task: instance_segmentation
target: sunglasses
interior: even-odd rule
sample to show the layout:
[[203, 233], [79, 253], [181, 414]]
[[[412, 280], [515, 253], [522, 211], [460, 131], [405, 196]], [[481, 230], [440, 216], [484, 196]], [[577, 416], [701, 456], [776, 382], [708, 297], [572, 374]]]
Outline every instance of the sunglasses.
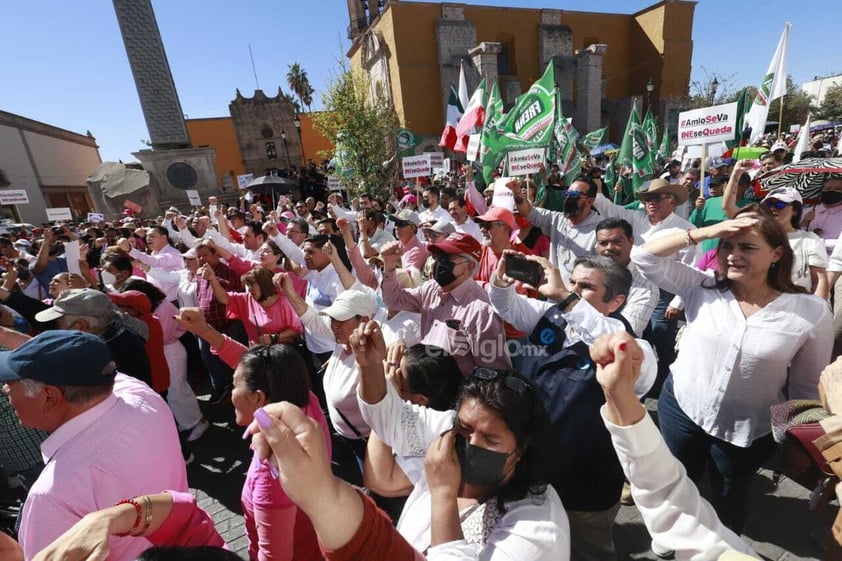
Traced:
[[767, 208], [772, 209], [781, 210], [792, 203], [789, 203], [777, 200], [768, 200], [762, 202]]
[[669, 198], [672, 196], [665, 194], [654, 194], [652, 195], [646, 195], [640, 197], [643, 202], [658, 202]]
[[503, 381], [507, 388], [520, 395], [531, 389], [530, 384], [521, 378], [507, 374], [508, 371], [482, 367], [476, 367], [472, 373], [472, 377], [487, 382], [491, 382], [502, 376], [504, 377]]
[[583, 193], [579, 191], [575, 190], [565, 190], [563, 194], [564, 197], [568, 197], [575, 198], [580, 196], [584, 194]]

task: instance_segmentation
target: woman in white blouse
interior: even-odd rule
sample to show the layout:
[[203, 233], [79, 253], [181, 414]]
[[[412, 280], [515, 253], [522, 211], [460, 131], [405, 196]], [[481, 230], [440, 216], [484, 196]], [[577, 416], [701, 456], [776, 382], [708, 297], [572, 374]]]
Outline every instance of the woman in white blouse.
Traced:
[[[832, 347], [832, 320], [827, 303], [793, 284], [790, 273], [794, 257], [783, 228], [766, 209], [751, 204], [739, 211], [735, 219], [683, 233], [676, 233], [651, 240], [631, 254], [642, 274], [660, 287], [683, 297], [686, 304], [687, 329], [659, 400], [658, 413], [662, 434], [672, 453], [684, 464], [690, 477], [697, 483], [709, 465], [714, 508], [724, 523], [739, 534], [744, 524], [748, 500], [748, 485], [753, 474], [775, 451], [771, 435], [770, 406], [788, 399], [816, 399], [819, 374], [829, 361]], [[677, 251], [709, 239], [718, 239], [719, 272], [715, 277], [668, 258]]]

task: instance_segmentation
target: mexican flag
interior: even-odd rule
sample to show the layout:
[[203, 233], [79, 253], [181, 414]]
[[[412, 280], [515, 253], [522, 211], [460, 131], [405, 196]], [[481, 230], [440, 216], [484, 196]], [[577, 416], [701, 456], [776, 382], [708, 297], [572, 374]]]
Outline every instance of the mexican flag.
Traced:
[[459, 101], [457, 92], [451, 84], [448, 101], [445, 127], [438, 145], [453, 149], [457, 139], [456, 126], [463, 114], [463, 109]]
[[485, 111], [485, 106], [487, 102], [486, 83], [484, 77], [472, 95], [464, 112], [456, 127], [456, 141], [453, 150], [466, 153], [469, 140], [469, 135], [473, 133], [475, 127], [482, 127], [484, 123]]
[[774, 100], [785, 95], [786, 91], [786, 72], [788, 37], [791, 23], [787, 22], [783, 31], [769, 67], [759, 87], [750, 109], [745, 118], [745, 124], [753, 129], [748, 143], [754, 143], [764, 134], [770, 103]]

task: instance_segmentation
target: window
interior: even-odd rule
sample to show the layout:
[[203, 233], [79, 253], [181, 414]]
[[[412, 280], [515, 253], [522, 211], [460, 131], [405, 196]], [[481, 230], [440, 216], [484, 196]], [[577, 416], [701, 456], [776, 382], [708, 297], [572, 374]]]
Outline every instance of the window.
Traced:
[[275, 142], [266, 142], [265, 145], [266, 154], [266, 158], [271, 160], [273, 159], [277, 159], [277, 155], [275, 146]]

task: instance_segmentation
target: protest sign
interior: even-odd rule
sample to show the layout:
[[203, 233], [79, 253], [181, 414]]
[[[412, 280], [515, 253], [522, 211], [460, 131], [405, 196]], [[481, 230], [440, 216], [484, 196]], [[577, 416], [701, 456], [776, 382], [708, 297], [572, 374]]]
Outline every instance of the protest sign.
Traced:
[[88, 213], [87, 216], [87, 221], [89, 222], [96, 223], [103, 222], [104, 220], [104, 215], [101, 213]]
[[201, 199], [197, 190], [186, 190], [186, 192], [190, 206], [201, 206], [202, 204]]
[[45, 209], [48, 221], [72, 221], [73, 219], [72, 213], [70, 208], [66, 207], [61, 207], [59, 208], [49, 208]]
[[443, 153], [437, 152], [426, 152], [422, 155], [429, 156], [430, 166], [433, 171], [443, 168], [443, 161], [444, 157]]
[[678, 145], [691, 145], [712, 144], [724, 141], [729, 141], [734, 139], [737, 124], [738, 102], [730, 103], [682, 112], [679, 114], [678, 127]]
[[254, 179], [253, 174], [246, 174], [242, 175], [237, 175], [237, 185], [240, 190], [248, 188], [248, 186]]
[[505, 185], [515, 179], [512, 177], [501, 177], [495, 180], [493, 196], [491, 206], [505, 208], [513, 211], [515, 208], [514, 193]]
[[432, 175], [432, 169], [430, 163], [430, 159], [428, 154], [406, 157], [402, 158], [403, 175], [405, 179], [409, 179], [428, 176]]
[[533, 148], [529, 149], [516, 150], [508, 152], [508, 171], [511, 176], [518, 176], [539, 173], [544, 161], [545, 148]]
[[477, 160], [480, 147], [481, 134], [473, 134], [469, 136], [469, 141], [468, 143], [466, 157], [468, 161], [473, 162]]
[[330, 191], [340, 191], [341, 187], [339, 178], [335, 176], [330, 176], [327, 178], [328, 186]]
[[0, 204], [5, 205], [27, 204], [30, 202], [25, 189], [10, 189], [0, 191]]

